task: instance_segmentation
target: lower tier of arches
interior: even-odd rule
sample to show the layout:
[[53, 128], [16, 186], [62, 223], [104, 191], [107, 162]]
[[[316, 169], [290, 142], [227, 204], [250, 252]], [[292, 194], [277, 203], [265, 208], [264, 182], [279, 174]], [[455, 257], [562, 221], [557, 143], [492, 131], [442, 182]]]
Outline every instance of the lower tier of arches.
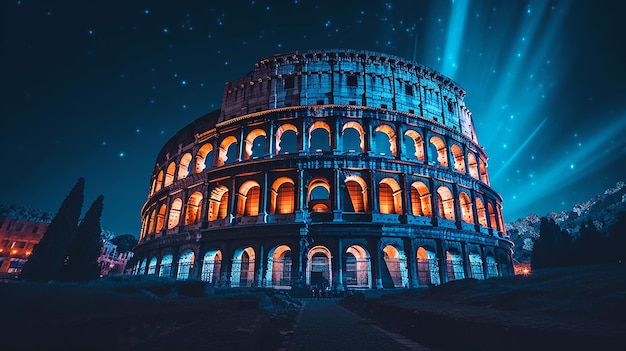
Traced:
[[430, 286], [465, 278], [483, 279], [513, 275], [511, 242], [488, 235], [480, 236], [438, 228], [416, 229], [417, 228], [322, 225], [298, 228], [283, 226], [236, 228], [232, 230], [188, 232], [159, 238], [136, 246], [132, 274], [148, 274], [185, 279], [200, 279], [218, 286], [239, 287], [255, 286], [288, 289], [294, 286], [307, 286], [337, 290], [354, 289], [409, 288]]

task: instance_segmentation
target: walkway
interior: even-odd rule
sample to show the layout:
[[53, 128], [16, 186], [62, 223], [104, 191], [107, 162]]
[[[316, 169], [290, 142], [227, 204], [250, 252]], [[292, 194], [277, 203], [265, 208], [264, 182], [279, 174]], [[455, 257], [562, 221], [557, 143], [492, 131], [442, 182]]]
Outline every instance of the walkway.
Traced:
[[376, 325], [372, 321], [364, 319], [338, 305], [336, 300], [332, 299], [308, 300], [303, 300], [304, 306], [300, 312], [294, 333], [290, 336], [282, 350], [291, 351], [316, 351], [387, 350], [414, 350], [425, 351], [430, 349], [400, 335], [387, 331]]

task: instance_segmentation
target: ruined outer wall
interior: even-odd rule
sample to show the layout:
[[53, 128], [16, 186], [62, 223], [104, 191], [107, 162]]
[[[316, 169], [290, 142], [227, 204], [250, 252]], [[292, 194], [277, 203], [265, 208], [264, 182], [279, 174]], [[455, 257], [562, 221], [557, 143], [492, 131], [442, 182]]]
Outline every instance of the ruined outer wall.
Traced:
[[225, 84], [220, 118], [220, 122], [251, 113], [283, 107], [334, 104], [389, 109], [423, 117], [434, 122], [440, 123], [462, 134], [477, 143], [471, 115], [463, 100], [465, 92], [458, 84], [430, 68], [390, 55], [367, 51], [339, 50], [313, 50], [273, 56], [262, 60], [256, 64], [256, 69], [244, 77]]

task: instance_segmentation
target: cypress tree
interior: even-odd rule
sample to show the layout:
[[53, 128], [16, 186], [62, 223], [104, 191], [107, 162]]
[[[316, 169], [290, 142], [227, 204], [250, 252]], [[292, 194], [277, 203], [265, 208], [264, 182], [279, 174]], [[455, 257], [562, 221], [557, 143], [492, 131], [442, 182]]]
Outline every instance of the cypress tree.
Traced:
[[67, 256], [67, 251], [74, 237], [80, 216], [83, 202], [84, 184], [84, 178], [81, 177], [61, 204], [59, 210], [52, 220], [39, 243], [33, 249], [32, 253], [24, 266], [20, 275], [20, 279], [34, 281], [47, 281], [57, 279], [61, 271]]
[[100, 269], [98, 261], [101, 251], [102, 242], [101, 235], [102, 231], [100, 221], [103, 208], [103, 197], [101, 194], [92, 204], [78, 227], [76, 234], [67, 254], [68, 258], [66, 264], [63, 268], [62, 280], [69, 281], [85, 281], [97, 279], [100, 275]]

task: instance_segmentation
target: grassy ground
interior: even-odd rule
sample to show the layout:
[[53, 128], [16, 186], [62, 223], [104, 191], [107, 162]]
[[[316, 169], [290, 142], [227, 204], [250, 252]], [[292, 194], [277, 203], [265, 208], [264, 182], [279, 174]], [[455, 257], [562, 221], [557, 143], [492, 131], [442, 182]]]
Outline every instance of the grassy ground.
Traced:
[[427, 289], [411, 289], [399, 293], [379, 294], [375, 296], [358, 296], [352, 301], [344, 301], [347, 307], [378, 320], [388, 327], [396, 330], [426, 345], [443, 349], [488, 350], [568, 349], [572, 350], [593, 349], [621, 349], [626, 342], [626, 266], [622, 264], [612, 264], [536, 270], [529, 275], [485, 280], [463, 279]]
[[48, 349], [67, 350], [233, 350], [237, 349], [258, 350], [276, 350], [281, 340], [283, 331], [291, 329], [300, 305], [281, 292], [265, 289], [210, 290], [203, 282], [192, 281], [178, 282], [173, 280], [143, 277], [125, 277], [124, 279], [106, 280], [86, 284], [30, 283], [13, 281], [0, 283], [0, 294], [3, 304], [0, 326], [2, 333], [2, 349], [13, 350], [44, 350]]
[[[179, 281], [138, 276], [126, 276], [84, 284], [30, 283], [15, 281], [0, 282], [2, 349], [13, 350], [61, 349], [66, 350], [236, 350], [277, 350], [283, 338], [293, 327], [300, 303], [284, 293], [268, 289], [213, 289], [198, 281]], [[624, 263], [533, 271], [530, 275], [484, 280], [464, 279], [426, 289], [382, 290], [358, 293], [341, 302], [344, 306], [436, 350], [523, 350], [568, 349], [621, 350], [626, 343], [626, 272]]]

